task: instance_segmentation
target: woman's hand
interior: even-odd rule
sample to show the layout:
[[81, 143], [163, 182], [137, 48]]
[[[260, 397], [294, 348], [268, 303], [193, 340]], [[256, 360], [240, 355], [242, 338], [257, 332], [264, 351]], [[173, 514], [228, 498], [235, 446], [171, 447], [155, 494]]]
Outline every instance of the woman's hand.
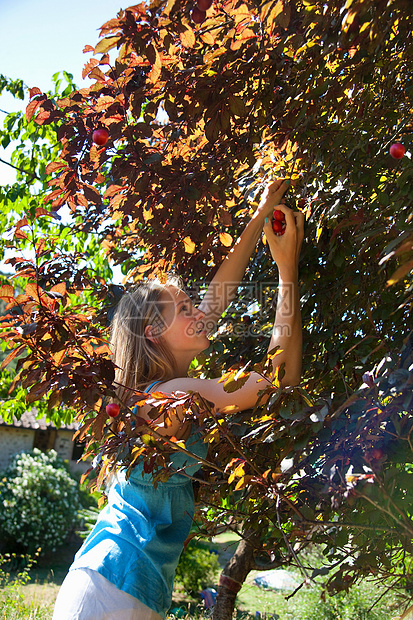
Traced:
[[254, 214], [253, 218], [259, 217], [265, 220], [265, 218], [272, 218], [272, 216], [275, 206], [281, 203], [283, 196], [290, 186], [290, 181], [288, 180], [279, 179], [266, 186], [257, 209]]
[[[297, 272], [300, 251], [304, 236], [304, 214], [301, 212], [295, 212], [282, 203], [274, 206], [264, 226], [264, 230], [271, 254], [281, 274], [286, 271], [292, 273]], [[283, 212], [285, 216], [285, 229], [283, 235], [277, 235], [273, 232], [272, 225], [272, 214], [275, 208]]]
[[283, 195], [289, 186], [289, 181], [284, 181], [280, 179], [268, 185], [264, 193], [259, 206], [231, 250], [223, 261], [209, 286], [199, 307], [205, 315], [205, 324], [214, 325], [231, 302], [235, 295], [238, 286], [243, 277], [250, 258], [262, 234], [264, 223], [266, 217], [272, 218], [273, 209], [282, 199]]

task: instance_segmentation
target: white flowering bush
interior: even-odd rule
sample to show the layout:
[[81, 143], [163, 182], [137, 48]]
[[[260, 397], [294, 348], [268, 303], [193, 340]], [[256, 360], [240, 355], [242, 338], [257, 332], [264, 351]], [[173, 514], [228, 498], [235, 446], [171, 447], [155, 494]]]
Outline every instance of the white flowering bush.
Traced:
[[62, 461], [54, 450], [44, 453], [37, 449], [29, 453], [21, 453], [15, 456], [12, 462], [0, 479], [0, 539], [4, 546], [0, 551], [17, 551], [32, 552], [41, 546], [42, 552], [52, 551], [63, 542], [68, 533], [77, 522], [78, 510], [80, 506], [79, 495], [79, 485], [69, 474]]

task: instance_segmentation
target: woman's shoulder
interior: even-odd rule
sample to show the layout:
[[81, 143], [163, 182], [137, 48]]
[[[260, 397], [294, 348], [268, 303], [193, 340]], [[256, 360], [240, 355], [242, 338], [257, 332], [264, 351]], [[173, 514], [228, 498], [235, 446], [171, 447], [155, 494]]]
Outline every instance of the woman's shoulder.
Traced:
[[142, 391], [149, 393], [151, 393], [157, 385], [163, 382], [162, 380], [156, 380], [152, 382]]

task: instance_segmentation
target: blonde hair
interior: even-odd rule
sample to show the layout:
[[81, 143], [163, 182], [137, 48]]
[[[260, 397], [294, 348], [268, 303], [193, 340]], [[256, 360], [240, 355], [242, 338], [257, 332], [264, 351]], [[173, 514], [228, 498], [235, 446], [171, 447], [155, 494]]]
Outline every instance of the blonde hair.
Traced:
[[117, 394], [120, 400], [126, 401], [131, 394], [131, 389], [143, 390], [150, 383], [156, 380], [172, 378], [175, 361], [173, 355], [164, 345], [161, 337], [156, 339], [156, 344], [146, 337], [145, 329], [148, 325], [152, 326], [155, 334], [160, 336], [165, 326], [161, 311], [161, 297], [168, 287], [174, 287], [183, 290], [182, 281], [177, 277], [170, 275], [164, 284], [159, 280], [150, 280], [131, 291], [124, 294], [120, 301], [112, 322], [110, 344], [113, 362], [117, 366], [116, 371], [115, 382], [119, 384]]

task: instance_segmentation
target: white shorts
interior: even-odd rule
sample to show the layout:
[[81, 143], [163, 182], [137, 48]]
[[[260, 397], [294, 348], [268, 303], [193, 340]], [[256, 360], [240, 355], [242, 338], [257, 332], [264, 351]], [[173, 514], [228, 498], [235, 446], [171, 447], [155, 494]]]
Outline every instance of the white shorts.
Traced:
[[161, 616], [134, 597], [127, 593], [122, 591], [95, 570], [79, 568], [69, 572], [60, 589], [56, 601], [52, 620], [162, 620]]

